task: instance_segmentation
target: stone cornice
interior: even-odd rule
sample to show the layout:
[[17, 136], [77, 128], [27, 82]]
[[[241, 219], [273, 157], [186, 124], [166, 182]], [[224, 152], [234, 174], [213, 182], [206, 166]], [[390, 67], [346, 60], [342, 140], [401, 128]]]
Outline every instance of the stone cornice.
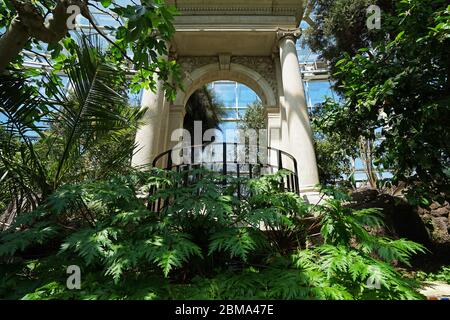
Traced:
[[182, 15], [244, 15], [289, 16], [294, 16], [298, 19], [302, 18], [307, 0], [248, 0], [244, 1], [238, 0], [210, 0], [206, 1], [202, 0], [166, 0], [169, 5], [174, 5], [181, 14]]
[[295, 14], [299, 12], [298, 8], [292, 7], [206, 7], [203, 6], [199, 7], [176, 7], [182, 13], [200, 13], [198, 12], [204, 13], [215, 14], [213, 13], [219, 14], [223, 14], [227, 12], [234, 13], [240, 13], [244, 12], [256, 14]]

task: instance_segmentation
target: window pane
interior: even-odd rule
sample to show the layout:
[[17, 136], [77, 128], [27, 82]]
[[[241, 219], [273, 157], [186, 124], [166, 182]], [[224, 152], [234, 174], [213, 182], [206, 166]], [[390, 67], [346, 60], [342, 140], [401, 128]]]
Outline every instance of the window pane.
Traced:
[[238, 117], [237, 110], [226, 110], [224, 114], [222, 119], [224, 120], [229, 119], [237, 119]]
[[254, 103], [260, 100], [257, 94], [250, 88], [242, 84], [229, 81], [218, 81], [209, 85], [215, 94], [219, 102], [223, 104], [225, 109], [222, 118], [222, 123], [220, 124], [220, 128], [225, 136], [227, 134], [229, 135], [225, 138], [227, 142], [235, 142], [237, 138], [236, 133], [239, 125], [238, 121], [243, 118], [249, 105]]
[[256, 93], [245, 85], [239, 84], [238, 87], [238, 107], [243, 108], [244, 108], [253, 103], [254, 103], [259, 100], [259, 99]]
[[236, 85], [233, 83], [216, 83], [214, 86], [214, 91], [216, 94], [218, 101], [224, 105], [226, 107], [235, 107], [236, 103], [235, 102], [236, 98], [235, 97], [235, 89]]

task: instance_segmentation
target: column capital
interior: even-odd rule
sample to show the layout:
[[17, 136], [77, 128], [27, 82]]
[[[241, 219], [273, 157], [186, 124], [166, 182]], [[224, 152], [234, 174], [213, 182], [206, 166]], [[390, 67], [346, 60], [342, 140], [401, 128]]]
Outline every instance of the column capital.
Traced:
[[302, 30], [300, 28], [288, 29], [279, 28], [276, 33], [278, 41], [280, 41], [285, 38], [289, 38], [295, 41], [298, 39], [299, 39], [302, 34]]

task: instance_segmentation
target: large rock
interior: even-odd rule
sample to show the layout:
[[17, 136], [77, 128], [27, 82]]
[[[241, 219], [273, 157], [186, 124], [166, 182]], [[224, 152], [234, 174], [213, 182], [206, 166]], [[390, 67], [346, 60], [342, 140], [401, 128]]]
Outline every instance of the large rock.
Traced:
[[435, 253], [446, 255], [450, 252], [450, 204], [447, 202], [443, 204], [435, 203], [431, 204], [429, 208], [417, 208], [408, 204], [403, 198], [380, 193], [372, 189], [364, 189], [356, 191], [352, 195], [353, 202], [349, 205], [355, 209], [369, 208], [381, 208], [385, 217], [386, 228], [374, 230], [373, 233], [378, 235], [405, 238], [422, 244]]
[[432, 227], [433, 227], [432, 234], [432, 238], [433, 242], [434, 242], [441, 245], [444, 244], [450, 244], [449, 223], [448, 218], [446, 217], [434, 217], [431, 219]]
[[430, 235], [423, 221], [415, 208], [410, 205], [404, 200], [402, 198], [380, 193], [375, 190], [358, 190], [352, 194], [352, 202], [351, 206], [356, 209], [371, 208], [380, 208], [384, 215], [386, 227], [379, 230], [375, 230], [375, 234], [382, 236], [388, 236], [396, 238], [406, 238], [424, 245], [429, 248], [433, 247]]
[[440, 247], [444, 246], [448, 246], [450, 249], [450, 205], [448, 202], [441, 204], [434, 202], [427, 208], [419, 208], [417, 211], [419, 215], [424, 222], [430, 234], [432, 242]]

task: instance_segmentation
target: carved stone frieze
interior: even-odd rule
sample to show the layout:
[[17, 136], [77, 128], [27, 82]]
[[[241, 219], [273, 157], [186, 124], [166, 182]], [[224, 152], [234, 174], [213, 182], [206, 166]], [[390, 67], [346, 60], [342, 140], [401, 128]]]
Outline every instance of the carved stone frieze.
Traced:
[[209, 57], [205, 56], [206, 57], [199, 56], [197, 57], [178, 57], [177, 61], [180, 66], [182, 67], [183, 72], [185, 72], [185, 74], [189, 74], [193, 72], [195, 70], [202, 67], [210, 64], [214, 64], [219, 62], [219, 58], [214, 56]]
[[[237, 64], [248, 68], [260, 74], [269, 84], [276, 95], [278, 91], [277, 89], [276, 72], [274, 61], [271, 57], [261, 57], [239, 56], [232, 56], [230, 62], [232, 64]], [[204, 57], [198, 56], [200, 57], [178, 57], [177, 61], [181, 68], [186, 78], [190, 78], [192, 73], [199, 68], [212, 64], [220, 65], [220, 61], [219, 56]], [[222, 56], [222, 65], [224, 60]], [[221, 70], [224, 70], [222, 66]]]
[[231, 63], [239, 64], [244, 66], [255, 71], [261, 75], [270, 85], [276, 95], [277, 91], [276, 70], [274, 60], [270, 57], [249, 57], [237, 56], [231, 58]]

